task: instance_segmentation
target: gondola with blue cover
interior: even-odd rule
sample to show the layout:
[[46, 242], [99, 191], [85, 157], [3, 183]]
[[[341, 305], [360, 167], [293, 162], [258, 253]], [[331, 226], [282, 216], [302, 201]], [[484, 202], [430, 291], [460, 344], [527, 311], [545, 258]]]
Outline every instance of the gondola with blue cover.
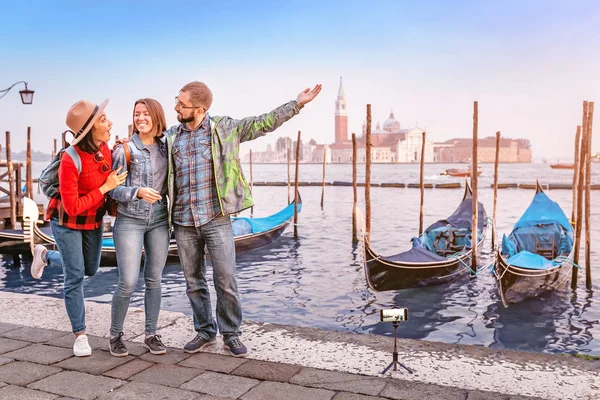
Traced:
[[[360, 238], [359, 243], [364, 260], [363, 265], [367, 283], [370, 288], [377, 291], [397, 290], [411, 288], [439, 285], [449, 282], [467, 274], [471, 273], [471, 256], [473, 251], [471, 226], [472, 222], [472, 191], [470, 186], [467, 182], [462, 201], [452, 215], [431, 225], [418, 237], [412, 239], [413, 249], [394, 255], [384, 256], [377, 253], [372, 247], [368, 236], [364, 234], [364, 222], [357, 225]], [[482, 204], [478, 202], [478, 235], [477, 250], [481, 247], [484, 241], [488, 223], [486, 213]]]
[[559, 205], [548, 197], [538, 181], [535, 195], [531, 203], [521, 217], [514, 226], [512, 232], [507, 236], [503, 235], [501, 246], [495, 249], [496, 264], [493, 272], [497, 280], [498, 290], [504, 305], [521, 302], [527, 298], [539, 296], [543, 292], [564, 287], [574, 265], [573, 260], [574, 249], [573, 242], [573, 230], [567, 217]]
[[[236, 253], [257, 249], [268, 245], [276, 241], [284, 232], [288, 225], [292, 223], [294, 212], [294, 201], [280, 211], [270, 216], [258, 218], [236, 217], [231, 218], [235, 244]], [[26, 242], [30, 243], [32, 241], [46, 245], [50, 248], [55, 244], [50, 226], [39, 227], [37, 223], [27, 223], [27, 230], [31, 230], [31, 234], [25, 234], [25, 237], [32, 236]], [[116, 256], [112, 232], [106, 232], [102, 244], [102, 253], [101, 264], [115, 266], [116, 262]], [[29, 205], [30, 215], [23, 218], [27, 221], [36, 221], [39, 216], [33, 200], [25, 197], [24, 202]], [[169, 250], [169, 260], [174, 261], [178, 260], [178, 252], [175, 239], [171, 239]], [[298, 193], [298, 213], [302, 208], [302, 201]]]

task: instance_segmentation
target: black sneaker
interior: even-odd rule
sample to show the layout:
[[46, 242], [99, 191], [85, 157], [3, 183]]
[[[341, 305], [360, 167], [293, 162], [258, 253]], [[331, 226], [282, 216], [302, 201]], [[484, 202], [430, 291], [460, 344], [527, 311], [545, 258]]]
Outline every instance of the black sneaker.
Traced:
[[124, 334], [121, 331], [117, 336], [113, 338], [111, 336], [109, 343], [109, 349], [112, 356], [119, 357], [123, 357], [129, 355], [128, 350], [124, 343], [122, 338]]
[[156, 355], [160, 355], [165, 354], [167, 350], [165, 345], [162, 343], [160, 335], [155, 334], [149, 337], [145, 338], [143, 346], [149, 350], [151, 354]]
[[247, 349], [245, 345], [241, 342], [239, 338], [236, 337], [224, 345], [224, 348], [230, 352], [234, 357], [246, 357], [247, 355]]
[[206, 347], [215, 344], [216, 338], [214, 337], [210, 339], [205, 338], [198, 333], [195, 338], [184, 346], [184, 353], [196, 353], [200, 351]]

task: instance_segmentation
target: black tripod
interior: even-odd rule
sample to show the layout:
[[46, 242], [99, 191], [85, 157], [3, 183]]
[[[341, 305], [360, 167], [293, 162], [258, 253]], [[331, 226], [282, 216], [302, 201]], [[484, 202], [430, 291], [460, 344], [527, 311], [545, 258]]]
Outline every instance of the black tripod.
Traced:
[[394, 337], [394, 341], [393, 360], [382, 372], [382, 374], [385, 374], [393, 365], [393, 371], [397, 371], [397, 366], [399, 365], [405, 369], [410, 373], [414, 373], [414, 371], [402, 363], [398, 361], [397, 342], [397, 337], [396, 332], [397, 334], [398, 321], [393, 321]]

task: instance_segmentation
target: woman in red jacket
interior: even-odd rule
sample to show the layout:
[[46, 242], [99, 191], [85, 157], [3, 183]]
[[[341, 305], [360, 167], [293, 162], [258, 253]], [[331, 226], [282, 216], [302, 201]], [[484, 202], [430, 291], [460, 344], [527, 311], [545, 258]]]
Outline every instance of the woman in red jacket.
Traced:
[[[66, 310], [76, 337], [73, 350], [75, 356], [89, 356], [91, 352], [86, 333], [83, 285], [84, 276], [93, 276], [99, 268], [102, 244], [104, 208], [106, 193], [124, 182], [127, 174], [112, 169], [111, 151], [106, 144], [110, 138], [112, 123], [107, 117], [104, 109], [108, 103], [108, 99], [99, 105], [83, 100], [76, 103], [68, 111], [66, 122], [74, 136], [71, 143], [80, 159], [75, 161], [67, 152], [63, 153], [59, 170], [59, 195], [50, 199], [45, 218], [50, 220], [53, 234], [62, 260], [64, 276], [64, 294]], [[32, 276], [39, 278], [50, 256], [43, 248], [36, 246], [34, 262], [32, 266]]]

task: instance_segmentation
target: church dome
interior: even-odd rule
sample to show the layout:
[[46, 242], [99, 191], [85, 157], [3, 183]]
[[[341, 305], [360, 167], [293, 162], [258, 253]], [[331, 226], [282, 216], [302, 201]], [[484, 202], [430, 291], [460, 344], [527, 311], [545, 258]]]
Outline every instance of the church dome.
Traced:
[[390, 114], [389, 118], [384, 122], [383, 126], [383, 130], [389, 132], [395, 132], [400, 130], [401, 126], [400, 127], [400, 122], [395, 119], [394, 116], [393, 111], [391, 111]]

